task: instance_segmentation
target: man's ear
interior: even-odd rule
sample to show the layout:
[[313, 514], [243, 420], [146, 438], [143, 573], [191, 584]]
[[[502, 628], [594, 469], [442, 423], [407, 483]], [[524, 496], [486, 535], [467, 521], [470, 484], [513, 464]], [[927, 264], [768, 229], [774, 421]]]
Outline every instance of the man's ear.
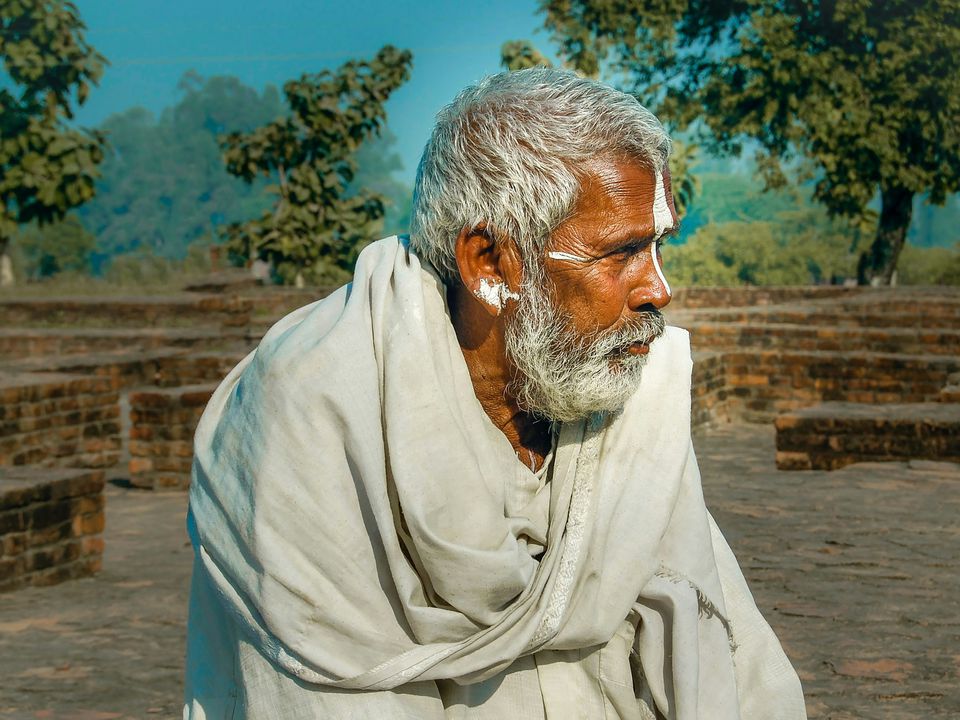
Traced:
[[487, 312], [494, 317], [499, 316], [509, 300], [517, 300], [520, 278], [516, 271], [517, 267], [511, 242], [506, 250], [488, 233], [486, 224], [482, 223], [476, 227], [463, 229], [457, 237], [455, 245], [455, 257], [462, 282], [470, 294], [475, 297]]

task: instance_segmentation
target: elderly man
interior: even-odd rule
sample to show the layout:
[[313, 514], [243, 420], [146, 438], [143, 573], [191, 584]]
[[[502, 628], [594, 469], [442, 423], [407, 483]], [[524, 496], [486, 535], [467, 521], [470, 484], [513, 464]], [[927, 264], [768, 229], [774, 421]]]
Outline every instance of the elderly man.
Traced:
[[772, 720], [805, 718], [798, 678], [757, 609], [731, 552], [705, 507], [690, 437], [690, 351], [685, 331], [665, 327], [660, 312], [672, 294], [660, 266], [660, 244], [677, 227], [667, 166], [670, 142], [657, 120], [630, 96], [559, 70], [529, 70], [494, 76], [464, 91], [441, 113], [418, 169], [411, 238], [376, 241], [361, 254], [352, 283], [281, 320], [218, 388], [198, 429], [189, 526], [197, 554], [191, 599], [185, 716], [195, 718], [404, 718]]

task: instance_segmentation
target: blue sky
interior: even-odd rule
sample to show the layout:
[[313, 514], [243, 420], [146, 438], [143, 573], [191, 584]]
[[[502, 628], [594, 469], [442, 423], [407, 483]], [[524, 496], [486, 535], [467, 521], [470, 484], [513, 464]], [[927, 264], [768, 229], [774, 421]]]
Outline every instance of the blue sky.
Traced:
[[100, 86], [76, 116], [81, 125], [94, 126], [111, 114], [138, 105], [157, 112], [177, 101], [177, 80], [191, 68], [204, 76], [228, 74], [259, 90], [269, 83], [278, 85], [303, 73], [336, 67], [348, 59], [370, 57], [386, 43], [413, 51], [414, 66], [411, 78], [388, 102], [388, 125], [398, 138], [398, 149], [404, 161], [403, 179], [411, 181], [419, 155], [430, 131], [435, 113], [466, 84], [499, 70], [499, 48], [505, 40], [531, 38], [545, 52], [550, 45], [534, 0], [494, 0], [482, 3], [427, 1], [342, 0], [338, 1], [277, 0], [273, 2], [193, 0], [78, 0], [77, 4], [88, 29], [87, 38], [110, 62]]

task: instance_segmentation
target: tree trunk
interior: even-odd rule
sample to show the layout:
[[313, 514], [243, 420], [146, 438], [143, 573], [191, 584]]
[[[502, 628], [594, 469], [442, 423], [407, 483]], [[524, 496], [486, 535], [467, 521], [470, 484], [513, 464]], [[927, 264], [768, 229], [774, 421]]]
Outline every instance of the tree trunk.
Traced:
[[870, 248], [861, 254], [858, 263], [858, 284], [863, 285], [890, 285], [896, 269], [897, 262], [904, 245], [912, 214], [913, 192], [902, 187], [882, 188], [881, 195], [882, 208], [876, 235]]
[[8, 253], [9, 245], [9, 239], [0, 237], [0, 287], [10, 287], [14, 285], [15, 281], [13, 270], [12, 261]]

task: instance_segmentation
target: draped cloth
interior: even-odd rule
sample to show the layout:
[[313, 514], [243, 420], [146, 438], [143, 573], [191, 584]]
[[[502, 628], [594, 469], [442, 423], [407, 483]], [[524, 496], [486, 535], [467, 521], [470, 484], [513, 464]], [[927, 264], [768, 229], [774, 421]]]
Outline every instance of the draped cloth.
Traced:
[[[197, 430], [188, 525], [197, 555], [196, 570], [214, 590], [219, 604], [259, 654], [309, 692], [398, 690], [429, 680], [481, 683], [539, 651], [584, 648], [608, 644], [631, 612], [640, 618], [634, 646], [649, 692], [662, 716], [682, 720], [805, 718], [799, 683], [776, 638], [758, 612], [732, 554], [704, 505], [690, 434], [690, 353], [687, 332], [672, 327], [652, 344], [639, 388], [622, 411], [560, 426], [551, 471], [547, 528], [505, 511], [505, 485], [516, 473], [517, 457], [479, 405], [449, 316], [443, 282], [402, 240], [388, 237], [361, 252], [352, 283], [282, 319], [227, 377], [211, 399]], [[544, 546], [532, 551], [530, 539], [545, 530]]]

